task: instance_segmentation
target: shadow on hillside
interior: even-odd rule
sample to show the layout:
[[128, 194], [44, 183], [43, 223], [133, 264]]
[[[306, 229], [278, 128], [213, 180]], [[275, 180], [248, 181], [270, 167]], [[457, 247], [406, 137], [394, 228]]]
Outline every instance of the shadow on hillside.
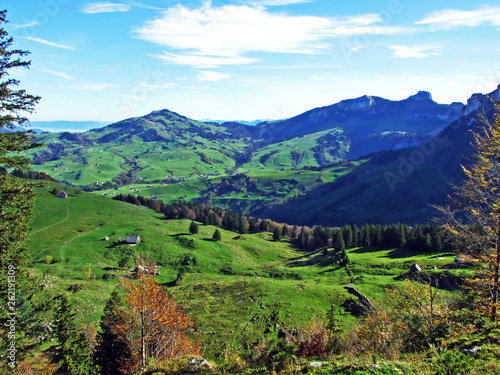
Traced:
[[371, 253], [390, 250], [386, 255], [380, 256], [383, 258], [398, 259], [405, 258], [409, 258], [422, 255], [426, 253], [418, 252], [405, 248], [398, 248], [378, 247], [370, 246], [368, 247], [364, 247], [353, 250], [349, 250], [348, 253], [360, 254]]
[[107, 246], [105, 247], [108, 249], [113, 249], [119, 247], [119, 246], [127, 244], [127, 242], [125, 241], [115, 241], [111, 243]]
[[118, 271], [121, 269], [118, 267], [105, 267], [103, 268], [102, 269], [102, 270], [107, 271]]
[[170, 237], [177, 238], [181, 236], [189, 236], [193, 234], [190, 233], [180, 233], [176, 234], [168, 235]]
[[307, 254], [303, 256], [298, 257], [289, 259], [287, 265], [291, 267], [316, 266], [322, 267], [335, 266], [338, 268], [340, 268], [346, 264], [347, 259], [344, 252], [338, 252], [333, 249], [324, 248]]
[[361, 247], [354, 250], [348, 250], [348, 253], [357, 253], [355, 254], [369, 253], [376, 252], [381, 250], [384, 249], [380, 247], [368, 246], [366, 247]]

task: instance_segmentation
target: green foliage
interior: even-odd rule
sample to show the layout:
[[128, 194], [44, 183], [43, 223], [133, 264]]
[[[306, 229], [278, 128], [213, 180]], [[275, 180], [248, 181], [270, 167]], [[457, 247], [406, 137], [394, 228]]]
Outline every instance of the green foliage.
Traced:
[[95, 362], [100, 368], [100, 373], [108, 375], [123, 375], [128, 374], [134, 369], [133, 362], [133, 354], [130, 342], [123, 329], [127, 323], [126, 315], [123, 309], [124, 302], [118, 293], [114, 291], [108, 301], [104, 309], [104, 314], [101, 319], [100, 326], [101, 330], [98, 334], [97, 338], [97, 342], [93, 357]]
[[433, 360], [435, 368], [435, 375], [452, 375], [467, 374], [474, 367], [473, 364], [474, 360], [465, 354], [461, 353], [457, 350], [447, 350], [445, 349], [440, 352], [436, 351], [437, 354], [433, 357]]
[[189, 228], [189, 232], [192, 234], [198, 234], [199, 232], [199, 226], [196, 222], [192, 221]]
[[273, 240], [278, 242], [281, 241], [282, 236], [281, 234], [281, 230], [277, 227], [276, 227], [273, 232]]
[[221, 232], [217, 229], [216, 229], [213, 234], [212, 239], [215, 241], [221, 241], [222, 239]]
[[84, 334], [78, 330], [75, 318], [75, 314], [65, 294], [63, 294], [55, 299], [58, 305], [55, 316], [55, 335], [58, 341], [56, 348], [56, 352], [53, 361], [57, 366], [56, 374], [61, 374], [88, 375], [97, 374], [97, 369], [92, 360], [89, 344]]

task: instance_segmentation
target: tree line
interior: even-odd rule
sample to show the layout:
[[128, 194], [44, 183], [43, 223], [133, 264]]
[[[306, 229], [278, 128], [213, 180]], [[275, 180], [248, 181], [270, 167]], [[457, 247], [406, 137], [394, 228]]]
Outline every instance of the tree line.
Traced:
[[250, 233], [271, 232], [275, 241], [280, 241], [285, 238], [295, 243], [300, 249], [310, 251], [325, 247], [333, 247], [339, 250], [357, 247], [373, 246], [392, 247], [403, 247], [420, 252], [443, 251], [454, 251], [453, 242], [449, 240], [449, 234], [442, 226], [416, 224], [412, 226], [401, 224], [384, 225], [366, 224], [362, 226], [350, 225], [335, 228], [319, 226], [309, 227], [305, 226], [289, 225], [255, 217], [248, 217], [233, 210], [216, 207], [195, 201], [187, 202], [183, 201], [166, 204], [159, 200], [147, 198], [130, 194], [118, 194], [114, 199], [149, 208], [164, 214], [165, 219], [187, 219], [200, 222], [206, 225], [211, 225], [242, 234]]

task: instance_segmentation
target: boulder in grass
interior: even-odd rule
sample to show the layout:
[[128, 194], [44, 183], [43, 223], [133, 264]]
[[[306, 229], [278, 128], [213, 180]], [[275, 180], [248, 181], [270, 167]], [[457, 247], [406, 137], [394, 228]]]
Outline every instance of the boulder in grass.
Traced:
[[417, 264], [416, 263], [414, 264], [410, 267], [410, 272], [412, 273], [419, 272], [421, 271], [421, 267]]
[[188, 363], [191, 369], [191, 370], [196, 372], [205, 369], [212, 369], [211, 365], [205, 359], [201, 358], [192, 358]]

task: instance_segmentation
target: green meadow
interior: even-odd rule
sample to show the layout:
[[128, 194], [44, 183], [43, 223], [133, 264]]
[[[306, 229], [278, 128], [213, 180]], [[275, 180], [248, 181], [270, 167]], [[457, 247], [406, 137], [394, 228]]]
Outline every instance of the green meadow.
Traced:
[[[64, 188], [58, 184], [52, 184], [40, 190], [36, 203], [37, 216], [32, 224], [30, 251], [34, 273], [40, 276], [45, 293], [51, 297], [67, 292], [77, 308], [80, 320], [96, 328], [104, 306], [111, 293], [121, 283], [121, 278], [129, 276], [136, 263], [147, 264], [155, 261], [160, 267], [160, 274], [156, 278], [165, 285], [197, 323], [197, 330], [205, 345], [207, 355], [214, 357], [222, 348], [235, 349], [275, 335], [281, 330], [304, 326], [312, 320], [325, 321], [327, 312], [334, 304], [334, 310], [345, 328], [358, 321], [348, 310], [346, 301], [357, 300], [343, 288], [351, 284], [376, 303], [382, 303], [386, 297], [386, 288], [399, 284], [395, 277], [407, 272], [412, 264], [417, 263], [430, 272], [439, 272], [453, 262], [454, 256], [450, 254], [413, 252], [406, 249], [356, 248], [347, 250], [348, 266], [339, 265], [335, 249], [327, 248], [310, 252], [300, 251], [290, 240], [272, 241], [272, 233], [239, 234], [221, 229], [222, 242], [211, 241], [215, 227], [200, 225], [199, 234], [189, 234], [190, 220], [164, 220], [163, 215], [152, 210], [89, 193], [81, 193], [69, 187], [67, 199], [56, 198], [50, 192], [54, 186]], [[124, 243], [128, 235], [139, 235], [141, 240], [135, 247]]]

